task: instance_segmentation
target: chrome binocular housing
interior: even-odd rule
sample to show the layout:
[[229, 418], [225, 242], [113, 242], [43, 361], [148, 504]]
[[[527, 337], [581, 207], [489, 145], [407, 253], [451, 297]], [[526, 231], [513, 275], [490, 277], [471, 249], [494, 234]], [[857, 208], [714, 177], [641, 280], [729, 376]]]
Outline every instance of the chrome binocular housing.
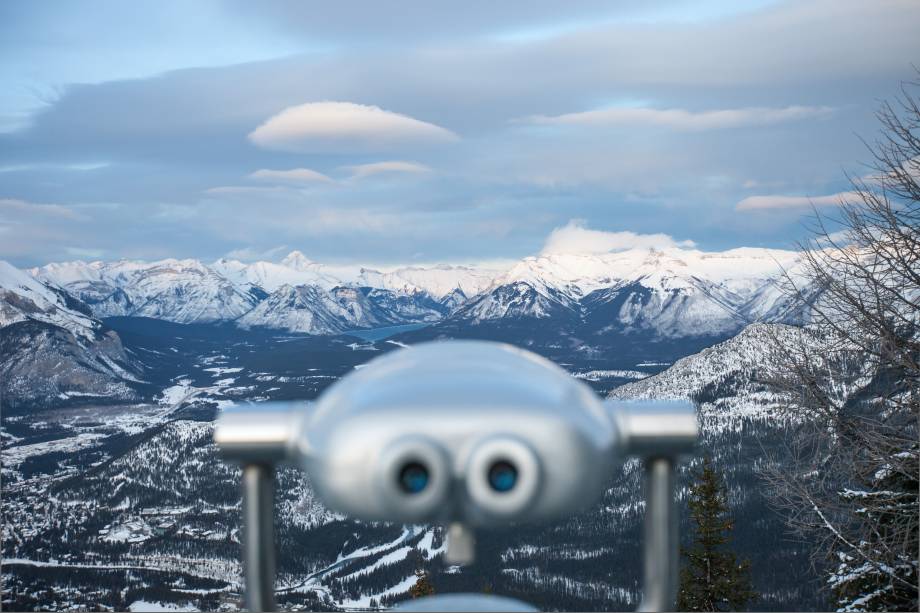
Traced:
[[[465, 563], [473, 544], [453, 542], [477, 527], [522, 522], [542, 522], [565, 517], [597, 501], [619, 464], [629, 456], [646, 459], [647, 473], [654, 480], [656, 461], [665, 484], [655, 502], [652, 482], [647, 485], [648, 504], [663, 506], [666, 547], [658, 548], [672, 558], [664, 572], [652, 571], [665, 577], [659, 602], [650, 602], [647, 567], [645, 609], [664, 609], [673, 604], [676, 576], [676, 516], [673, 510], [673, 477], [676, 458], [691, 451], [698, 435], [695, 412], [688, 402], [661, 401], [625, 402], [603, 401], [586, 385], [543, 357], [508, 345], [479, 341], [452, 341], [421, 344], [389, 353], [353, 371], [328, 388], [315, 402], [269, 403], [241, 406], [226, 411], [219, 417], [214, 437], [225, 458], [239, 463], [255, 472], [286, 462], [306, 471], [320, 501], [331, 509], [361, 520], [450, 524], [448, 556]], [[264, 585], [264, 602], [248, 602], [251, 610], [271, 607], [270, 586]], [[253, 590], [251, 567], [262, 558], [247, 550], [248, 590]], [[259, 504], [244, 503], [248, 523], [258, 522]], [[247, 547], [272, 547], [265, 534], [258, 542], [247, 542]], [[646, 551], [650, 543], [660, 536], [646, 532]], [[260, 532], [247, 524], [250, 535]]]

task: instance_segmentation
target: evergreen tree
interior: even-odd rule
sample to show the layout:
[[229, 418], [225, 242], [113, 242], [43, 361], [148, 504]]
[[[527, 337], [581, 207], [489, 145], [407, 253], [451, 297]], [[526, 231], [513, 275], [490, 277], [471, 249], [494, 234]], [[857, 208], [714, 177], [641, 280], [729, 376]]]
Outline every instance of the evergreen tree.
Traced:
[[411, 587], [409, 591], [409, 594], [413, 599], [432, 595], [435, 593], [434, 589], [430, 582], [427, 572], [420, 570], [416, 572], [417, 580], [416, 584]]
[[690, 491], [689, 504], [693, 529], [693, 543], [689, 548], [682, 548], [682, 556], [685, 562], [681, 570], [677, 609], [681, 611], [718, 611], [739, 610], [756, 597], [749, 580], [749, 561], [737, 561], [735, 555], [728, 547], [734, 523], [728, 515], [727, 497], [724, 484], [713, 468], [710, 459], [706, 457], [699, 472], [694, 474], [695, 482]]

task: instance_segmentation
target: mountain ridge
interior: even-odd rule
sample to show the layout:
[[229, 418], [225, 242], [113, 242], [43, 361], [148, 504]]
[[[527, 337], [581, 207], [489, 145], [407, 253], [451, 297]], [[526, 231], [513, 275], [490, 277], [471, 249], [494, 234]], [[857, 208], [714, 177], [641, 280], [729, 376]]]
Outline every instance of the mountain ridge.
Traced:
[[[28, 270], [36, 279], [66, 290], [88, 305], [95, 316], [146, 316], [182, 323], [233, 323], [245, 328], [257, 327], [312, 334], [337, 334], [345, 330], [411, 323], [444, 323], [456, 326], [476, 326], [488, 321], [561, 318], [589, 326], [592, 334], [617, 327], [665, 338], [730, 335], [751, 321], [789, 319], [795, 312], [775, 283], [784, 270], [795, 269], [799, 261], [796, 252], [756, 248], [742, 248], [712, 253], [680, 248], [649, 248], [603, 253], [543, 254], [524, 258], [506, 270], [469, 266], [410, 266], [384, 271], [363, 267], [334, 267], [315, 262], [296, 250], [278, 262], [262, 261], [247, 263], [222, 257], [209, 265], [194, 259], [169, 259], [151, 262], [132, 260], [52, 263]], [[300, 299], [293, 298], [290, 288], [310, 288], [297, 290]]]
[[62, 290], [45, 284], [0, 260], [0, 399], [4, 403], [2, 408], [15, 410], [27, 405], [44, 405], [61, 400], [77, 399], [115, 401], [136, 400], [139, 396], [135, 388], [143, 383], [139, 368], [126, 352], [118, 335], [90, 314], [89, 308]]

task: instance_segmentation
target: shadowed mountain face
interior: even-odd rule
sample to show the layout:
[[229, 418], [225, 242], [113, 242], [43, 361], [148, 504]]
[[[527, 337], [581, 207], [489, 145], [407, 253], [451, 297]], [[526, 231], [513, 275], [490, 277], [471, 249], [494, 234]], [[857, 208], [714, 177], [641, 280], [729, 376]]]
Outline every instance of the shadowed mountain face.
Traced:
[[400, 335], [397, 340], [407, 343], [444, 338], [472, 338], [503, 341], [531, 349], [563, 364], [588, 364], [598, 368], [631, 368], [644, 361], [670, 362], [733, 336], [747, 324], [738, 308], [715, 300], [695, 287], [666, 289], [651, 288], [639, 281], [596, 290], [581, 297], [549, 288], [539, 289], [523, 281], [498, 287], [471, 300], [442, 321], [430, 327]]
[[779, 262], [793, 269], [796, 259], [787, 252], [768, 252], [764, 250], [739, 250], [717, 254], [671, 250], [637, 250], [622, 253], [598, 255], [556, 255], [528, 258], [494, 281], [492, 287], [464, 302], [442, 321], [430, 327], [400, 336], [401, 343], [448, 337], [497, 339], [527, 347], [561, 363], [588, 362], [599, 368], [628, 368], [642, 361], [671, 361], [731, 337], [753, 321], [803, 323], [809, 317], [809, 304], [795, 304], [778, 287]]
[[112, 330], [99, 329], [91, 339], [77, 337], [64, 328], [35, 321], [25, 321], [3, 328], [0, 337], [0, 394], [4, 398], [3, 410], [15, 412], [32, 408], [69, 404], [134, 401], [143, 398], [141, 390], [147, 387], [141, 379], [136, 365], [125, 351], [117, 334]]
[[62, 290], [45, 285], [4, 262], [0, 262], [0, 397], [3, 401], [2, 410], [14, 412], [36, 407], [97, 402], [121, 402], [141, 399], [140, 389], [145, 387], [137, 365], [126, 352], [117, 334], [91, 316], [89, 308]]

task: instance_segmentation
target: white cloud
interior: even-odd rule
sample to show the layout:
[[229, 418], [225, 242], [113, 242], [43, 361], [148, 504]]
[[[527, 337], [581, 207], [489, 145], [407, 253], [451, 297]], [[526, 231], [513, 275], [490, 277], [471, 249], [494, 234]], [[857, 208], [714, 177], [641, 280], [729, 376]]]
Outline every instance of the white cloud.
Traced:
[[767, 125], [813, 118], [825, 118], [833, 114], [834, 108], [823, 106], [789, 106], [782, 108], [753, 107], [704, 111], [691, 111], [684, 109], [656, 109], [645, 107], [618, 107], [551, 116], [535, 115], [516, 120], [516, 123], [524, 123], [537, 125], [564, 125], [593, 127], [626, 125], [624, 126], [647, 125], [687, 131], [697, 131]]
[[347, 166], [346, 168], [352, 172], [352, 178], [361, 178], [377, 174], [386, 173], [408, 173], [421, 174], [431, 172], [431, 168], [418, 163], [405, 161], [384, 161], [359, 165]]
[[736, 204], [735, 209], [739, 211], [758, 210], [794, 209], [828, 206], [837, 206], [843, 202], [854, 203], [860, 202], [859, 196], [857, 192], [848, 191], [818, 197], [772, 195], [752, 196], [743, 199]]
[[296, 169], [282, 170], [260, 169], [250, 174], [249, 178], [270, 182], [282, 183], [300, 185], [316, 183], [334, 183], [334, 180], [323, 174], [313, 170], [305, 168], [294, 168]]
[[106, 253], [106, 251], [102, 249], [98, 249], [75, 247], [66, 247], [65, 250], [69, 255], [80, 258], [102, 258]]
[[234, 186], [220, 186], [209, 188], [203, 191], [205, 194], [219, 196], [269, 196], [277, 194], [287, 194], [292, 191], [291, 188], [280, 186], [258, 187], [252, 186]]
[[378, 151], [414, 145], [424, 145], [450, 142], [458, 140], [457, 135], [445, 128], [373, 106], [344, 102], [316, 102], [290, 107], [273, 116], [249, 134], [249, 140], [262, 148], [300, 153]]
[[873, 172], [862, 177], [861, 180], [870, 183], [885, 185], [893, 181], [897, 181], [899, 177], [908, 177], [916, 181], [920, 181], [920, 155], [901, 161], [901, 172], [892, 171], [882, 172]]
[[570, 220], [566, 225], [553, 230], [545, 241], [541, 254], [600, 253], [638, 248], [693, 248], [696, 244], [690, 240], [677, 241], [670, 236], [662, 233], [648, 234], [639, 234], [627, 231], [617, 232], [610, 232], [588, 229], [583, 220]]
[[93, 236], [87, 232], [95, 225], [86, 223], [93, 218], [92, 211], [88, 211], [89, 215], [73, 210], [72, 206], [65, 206], [57, 204], [42, 204], [14, 198], [0, 198], [0, 234], [3, 238], [0, 242], [0, 259], [32, 258], [37, 255], [46, 258], [53, 253], [60, 257], [71, 257], [71, 253], [62, 246], [93, 242]]
[[[7, 223], [26, 217], [62, 218], [75, 220], [84, 218], [82, 216], [70, 208], [56, 204], [46, 204], [34, 203], [19, 199], [11, 198], [0, 198], [0, 219], [6, 218]], [[11, 215], [12, 219], [5, 217]]]
[[[398, 233], [406, 221], [401, 211], [382, 209], [373, 205], [347, 204], [307, 196], [302, 189], [285, 186], [255, 187], [234, 186], [222, 186], [205, 190], [205, 197], [192, 208], [201, 227], [205, 227], [225, 239], [251, 244], [253, 236], [271, 236], [273, 240], [299, 240], [306, 236], [327, 238], [331, 233], [345, 236], [376, 234], [386, 235]], [[273, 215], [258, 214], [255, 203], [271, 207]]]
[[111, 165], [107, 162], [88, 162], [84, 163], [56, 164], [54, 163], [30, 164], [20, 164], [0, 166], [0, 173], [10, 173], [34, 171], [47, 170], [81, 171], [89, 171], [101, 169]]
[[831, 232], [825, 236], [819, 235], [814, 238], [816, 244], [825, 248], [839, 248], [851, 245], [854, 241], [853, 233], [849, 230], [838, 230], [840, 231]]

